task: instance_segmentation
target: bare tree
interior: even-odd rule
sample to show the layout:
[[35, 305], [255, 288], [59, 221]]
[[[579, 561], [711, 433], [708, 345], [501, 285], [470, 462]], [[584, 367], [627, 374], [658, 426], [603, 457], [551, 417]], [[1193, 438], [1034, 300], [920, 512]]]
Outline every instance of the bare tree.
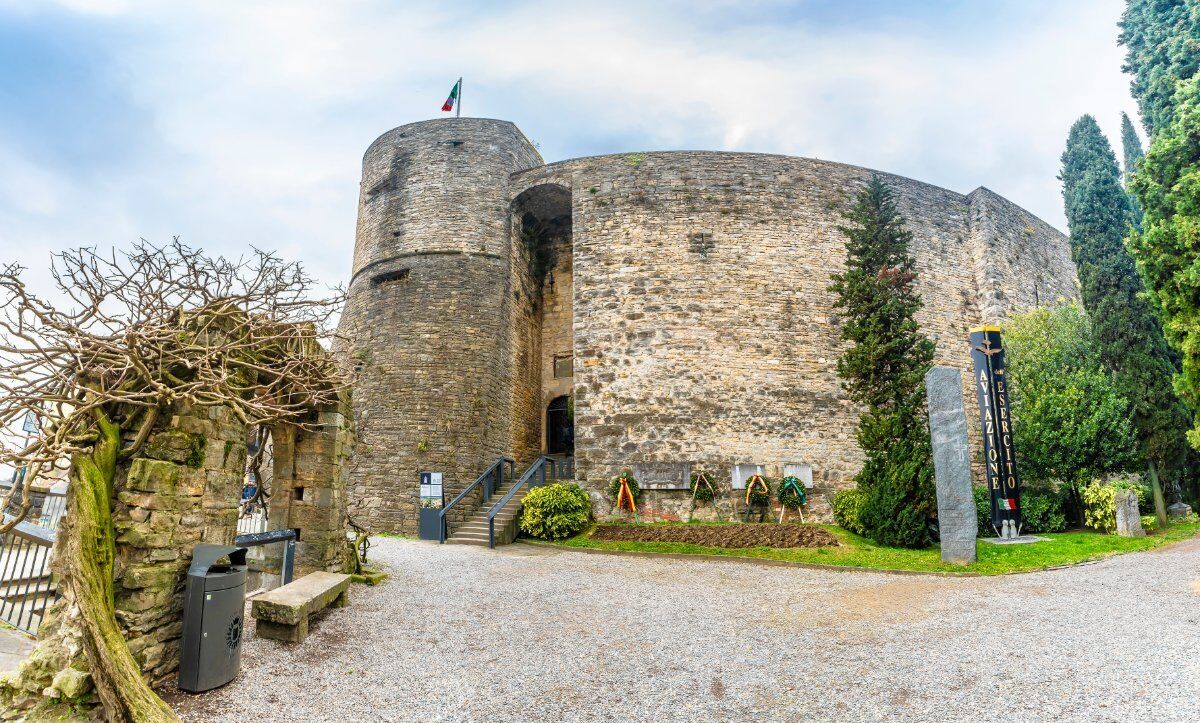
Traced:
[[172, 710], [146, 685], [116, 623], [114, 608], [112, 496], [116, 464], [135, 455], [154, 429], [160, 414], [174, 405], [227, 407], [245, 425], [266, 427], [283, 421], [302, 426], [313, 406], [335, 403], [348, 379], [336, 359], [323, 348], [345, 296], [340, 289], [314, 299], [313, 282], [300, 267], [261, 250], [236, 261], [206, 256], [176, 240], [161, 247], [142, 241], [127, 253], [101, 255], [94, 249], [76, 249], [55, 256], [51, 269], [62, 301], [51, 302], [30, 292], [21, 279], [22, 268], [14, 264], [0, 270], [0, 428], [7, 428], [32, 413], [41, 431], [26, 446], [0, 442], [0, 461], [27, 470], [22, 482], [3, 495], [1, 510], [19, 495], [19, 514], [5, 517], [0, 532], [7, 531], [29, 512], [31, 487], [50, 467], [69, 465], [73, 515], [58, 572], [80, 609], [86, 651], [97, 691], [110, 719], [172, 720]]

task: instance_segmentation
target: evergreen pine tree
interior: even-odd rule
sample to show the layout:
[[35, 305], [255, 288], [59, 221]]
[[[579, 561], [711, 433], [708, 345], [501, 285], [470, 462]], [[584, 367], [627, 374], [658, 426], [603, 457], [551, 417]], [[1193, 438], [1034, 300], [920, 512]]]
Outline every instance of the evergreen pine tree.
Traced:
[[848, 224], [839, 228], [847, 238], [845, 272], [834, 275], [830, 290], [836, 295], [835, 308], [842, 310], [841, 339], [851, 343], [837, 363], [848, 397], [864, 407], [856, 437], [867, 459], [855, 482], [866, 493], [859, 519], [868, 536], [883, 545], [920, 547], [929, 543], [929, 522], [936, 510], [932, 472], [931, 445], [927, 422], [924, 376], [932, 364], [934, 344], [922, 333], [913, 315], [922, 305], [914, 287], [914, 261], [908, 252], [911, 236], [896, 208], [891, 189], [874, 175], [845, 216]]
[[1128, 115], [1122, 111], [1121, 141], [1123, 153], [1124, 171], [1123, 184], [1126, 189], [1130, 204], [1132, 224], [1140, 229], [1142, 217], [1142, 211], [1139, 203], [1129, 188], [1129, 182], [1136, 171], [1144, 154], [1143, 148], [1139, 137]]
[[1120, 172], [1113, 151], [1094, 118], [1086, 114], [1072, 126], [1063, 156], [1061, 177], [1073, 258], [1077, 266], [1084, 306], [1089, 315], [1102, 366], [1114, 374], [1118, 392], [1130, 402], [1131, 418], [1155, 493], [1156, 510], [1161, 525], [1166, 525], [1166, 510], [1159, 480], [1160, 471], [1173, 484], [1182, 470], [1188, 450], [1184, 433], [1190, 423], [1188, 411], [1173, 392], [1172, 379], [1178, 370], [1153, 309], [1143, 296], [1144, 288], [1122, 239], [1132, 223], [1129, 200], [1120, 183]]
[[[1127, 48], [1125, 70], [1134, 74], [1133, 88], [1151, 144], [1130, 184], [1143, 212], [1141, 228], [1133, 231], [1127, 241], [1142, 279], [1161, 318], [1166, 339], [1180, 352], [1182, 370], [1175, 380], [1175, 391], [1193, 411], [1200, 410], [1200, 273], [1200, 247], [1197, 243], [1197, 231], [1200, 227], [1200, 76], [1200, 9], [1193, 0], [1129, 0], [1121, 25], [1121, 41]], [[1187, 437], [1193, 448], [1200, 449], [1200, 420], [1194, 419]], [[1187, 469], [1194, 496], [1197, 478], [1193, 464]]]
[[[1182, 374], [1176, 379], [1176, 391], [1193, 410], [1200, 409], [1200, 278], [1195, 271], [1200, 265], [1200, 246], [1196, 242], [1200, 221], [1200, 85], [1192, 81], [1182, 86], [1179, 96], [1182, 100], [1175, 117], [1156, 135], [1131, 184], [1144, 210], [1142, 230], [1131, 233], [1128, 243], [1146, 287], [1151, 291], [1162, 316], [1167, 337], [1182, 354]], [[1200, 448], [1200, 425], [1188, 433], [1192, 445]]]
[[1174, 96], [1179, 83], [1192, 78], [1200, 67], [1200, 11], [1193, 0], [1128, 0], [1120, 25], [1120, 41], [1128, 50], [1123, 70], [1132, 74], [1131, 93], [1139, 103], [1143, 124], [1152, 139], [1171, 119], [1175, 105]]

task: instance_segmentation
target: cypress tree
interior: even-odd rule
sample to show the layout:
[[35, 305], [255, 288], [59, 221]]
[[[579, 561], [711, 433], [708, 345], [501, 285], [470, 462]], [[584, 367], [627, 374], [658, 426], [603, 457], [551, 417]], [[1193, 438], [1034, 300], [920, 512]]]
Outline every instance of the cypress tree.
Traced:
[[1126, 62], [1122, 69], [1134, 76], [1131, 86], [1132, 94], [1139, 104], [1144, 126], [1152, 138], [1170, 121], [1175, 106], [1174, 97], [1178, 84], [1193, 77], [1200, 66], [1200, 10], [1193, 0], [1128, 0], [1126, 9], [1120, 22], [1120, 42], [1127, 47]]
[[1129, 182], [1139, 166], [1144, 153], [1140, 139], [1128, 115], [1122, 111], [1121, 139], [1123, 152], [1124, 172], [1123, 182], [1125, 186], [1130, 204], [1132, 222], [1134, 226], [1140, 228], [1142, 217], [1141, 207], [1129, 187]]
[[[1181, 88], [1179, 97], [1182, 101], [1174, 117], [1155, 137], [1131, 185], [1144, 211], [1142, 230], [1131, 233], [1128, 243], [1146, 287], [1150, 290], [1164, 320], [1164, 331], [1174, 346], [1182, 352], [1182, 374], [1176, 379], [1176, 390], [1193, 410], [1200, 408], [1200, 278], [1194, 270], [1200, 266], [1200, 247], [1196, 242], [1200, 221], [1200, 88], [1194, 80]], [[1192, 445], [1200, 448], [1200, 425], [1188, 433]]]
[[1063, 156], [1061, 177], [1073, 258], [1077, 266], [1084, 306], [1088, 310], [1101, 364], [1114, 375], [1118, 392], [1130, 402], [1131, 418], [1154, 492], [1160, 525], [1166, 525], [1166, 510], [1159, 480], [1160, 471], [1173, 483], [1182, 471], [1188, 450], [1184, 433], [1190, 422], [1188, 413], [1172, 389], [1172, 379], [1177, 370], [1156, 315], [1144, 296], [1144, 288], [1122, 239], [1133, 221], [1128, 197], [1120, 183], [1120, 172], [1112, 149], [1093, 116], [1085, 115], [1072, 126]]
[[914, 317], [922, 304], [914, 288], [914, 261], [908, 252], [912, 236], [897, 210], [891, 189], [874, 174], [845, 216], [847, 224], [839, 229], [847, 237], [845, 272], [833, 275], [830, 290], [836, 295], [835, 308], [842, 310], [841, 339], [851, 343], [837, 363], [848, 397], [865, 408], [858, 425], [857, 439], [867, 459], [855, 482], [866, 493], [859, 519], [867, 535], [882, 545], [920, 547], [930, 543], [929, 522], [936, 510], [932, 473], [932, 453], [927, 421], [924, 376], [932, 364], [934, 344], [922, 333]]
[[[1129, 0], [1121, 25], [1121, 41], [1128, 48], [1124, 69], [1134, 74], [1132, 89], [1150, 138], [1150, 147], [1129, 184], [1143, 212], [1141, 227], [1130, 234], [1127, 242], [1143, 281], [1162, 320], [1166, 338], [1180, 354], [1182, 368], [1175, 380], [1175, 391], [1194, 412], [1200, 408], [1200, 274], [1200, 246], [1196, 242], [1200, 221], [1200, 78], [1196, 78], [1200, 60], [1200, 9], [1193, 0]], [[1200, 420], [1194, 419], [1186, 436], [1194, 449], [1200, 449]], [[1194, 463], [1186, 472], [1195, 496], [1196, 472]]]

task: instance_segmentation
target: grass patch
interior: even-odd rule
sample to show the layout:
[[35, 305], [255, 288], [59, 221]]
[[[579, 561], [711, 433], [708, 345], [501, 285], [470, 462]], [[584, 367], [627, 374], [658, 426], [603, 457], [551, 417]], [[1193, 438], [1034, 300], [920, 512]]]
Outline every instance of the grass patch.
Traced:
[[1042, 535], [1047, 541], [1020, 545], [996, 545], [979, 542], [977, 563], [966, 567], [943, 564], [940, 560], [940, 550], [937, 546], [917, 550], [883, 547], [834, 525], [821, 525], [841, 542], [840, 547], [780, 549], [761, 547], [732, 549], [702, 546], [684, 543], [607, 541], [591, 540], [590, 529], [574, 537], [554, 544], [567, 547], [661, 553], [729, 556], [870, 569], [928, 572], [966, 572], [989, 575], [1031, 571], [1094, 560], [1118, 554], [1154, 548], [1193, 537], [1200, 531], [1200, 523], [1175, 524], [1165, 531], [1149, 533], [1144, 538], [1126, 538], [1089, 531], [1075, 531]]

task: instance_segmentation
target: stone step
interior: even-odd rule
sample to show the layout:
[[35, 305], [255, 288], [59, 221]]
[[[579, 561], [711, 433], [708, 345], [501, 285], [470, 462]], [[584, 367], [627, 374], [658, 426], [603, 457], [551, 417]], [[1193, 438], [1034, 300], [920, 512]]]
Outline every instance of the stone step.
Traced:
[[[455, 534], [461, 531], [468, 530], [481, 530], [486, 531], [490, 526], [485, 518], [484, 520], [475, 520], [467, 522], [455, 528]], [[513, 518], [513, 516], [502, 518], [498, 516], [495, 520], [495, 526], [498, 528]]]
[[453, 537], [446, 541], [447, 544], [466, 545], [488, 547], [488, 541], [485, 537], [481, 539], [468, 539]]
[[[495, 518], [500, 519], [503, 517], [511, 517], [517, 515], [519, 508], [516, 506], [510, 506], [502, 510], [496, 514]], [[467, 519], [468, 522], [478, 521], [482, 521], [486, 522], [488, 515], [487, 511], [482, 511]]]
[[56, 586], [52, 581], [50, 575], [35, 580], [28, 579], [18, 582], [14, 582], [0, 588], [0, 603], [20, 602], [34, 598], [44, 597], [56, 591]]
[[[486, 540], [488, 537], [488, 531], [486, 530], [475, 530], [463, 532], [457, 531], [452, 535], [450, 539], [482, 539]], [[496, 533], [500, 533], [498, 529]]]

